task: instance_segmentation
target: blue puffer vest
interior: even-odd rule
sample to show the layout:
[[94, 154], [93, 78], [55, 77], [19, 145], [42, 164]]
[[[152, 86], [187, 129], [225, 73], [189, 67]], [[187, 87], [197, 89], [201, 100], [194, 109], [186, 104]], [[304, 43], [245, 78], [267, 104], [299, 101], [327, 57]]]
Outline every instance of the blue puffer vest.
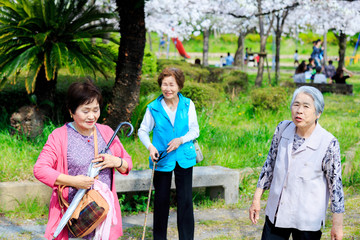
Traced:
[[[166, 151], [168, 144], [172, 139], [184, 136], [189, 130], [189, 119], [188, 115], [190, 102], [190, 99], [183, 96], [182, 94], [178, 93], [179, 99], [174, 125], [172, 125], [168, 116], [160, 102], [164, 98], [162, 94], [158, 98], [148, 105], [148, 107], [155, 121], [155, 126], [153, 130], [153, 136], [152, 143], [159, 152]], [[178, 149], [169, 153], [166, 157], [160, 160], [157, 164], [156, 171], [168, 172], [174, 170], [177, 161], [182, 168], [188, 168], [194, 166], [196, 163], [196, 154], [194, 145], [192, 141], [180, 145]], [[150, 168], [153, 168], [153, 163], [149, 157]]]

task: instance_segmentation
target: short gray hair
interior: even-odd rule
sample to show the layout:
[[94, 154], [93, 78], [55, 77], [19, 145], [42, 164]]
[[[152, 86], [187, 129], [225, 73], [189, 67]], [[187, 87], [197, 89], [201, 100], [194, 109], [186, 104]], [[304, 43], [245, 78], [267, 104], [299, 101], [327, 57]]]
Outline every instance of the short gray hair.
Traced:
[[293, 94], [293, 96], [290, 107], [292, 106], [296, 97], [299, 93], [304, 93], [309, 95], [313, 98], [316, 111], [316, 115], [318, 115], [324, 111], [324, 105], [325, 107], [324, 99], [322, 94], [317, 88], [309, 86], [301, 86], [301, 87], [296, 89]]

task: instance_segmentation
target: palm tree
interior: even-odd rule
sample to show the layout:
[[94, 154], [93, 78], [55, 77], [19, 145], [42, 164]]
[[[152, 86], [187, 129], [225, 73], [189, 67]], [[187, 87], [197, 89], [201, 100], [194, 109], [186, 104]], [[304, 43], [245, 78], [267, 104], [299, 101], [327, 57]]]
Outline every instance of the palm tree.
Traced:
[[92, 74], [96, 77], [98, 72], [107, 77], [106, 70], [115, 68], [116, 55], [107, 47], [90, 43], [92, 39], [97, 38], [119, 43], [109, 33], [117, 31], [112, 22], [103, 20], [116, 18], [115, 14], [102, 12], [94, 5], [95, 1], [79, 0], [0, 0], [0, 87], [3, 87], [8, 79], [15, 81], [21, 72], [25, 72], [25, 85], [28, 93], [35, 93], [38, 105], [47, 100], [53, 102], [55, 93], [58, 71], [62, 68], [68, 69], [70, 73]]

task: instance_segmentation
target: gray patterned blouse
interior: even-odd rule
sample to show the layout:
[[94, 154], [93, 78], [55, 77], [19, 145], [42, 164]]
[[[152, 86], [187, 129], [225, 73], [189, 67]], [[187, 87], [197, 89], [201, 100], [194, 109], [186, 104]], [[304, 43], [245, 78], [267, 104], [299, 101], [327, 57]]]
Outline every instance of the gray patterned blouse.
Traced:
[[[338, 140], [334, 138], [329, 145], [324, 158], [322, 162], [322, 168], [326, 177], [330, 193], [331, 205], [331, 211], [334, 213], [342, 213], [345, 211], [344, 204], [344, 197], [342, 181], [341, 172], [341, 162], [340, 149]], [[273, 175], [273, 171], [277, 155], [280, 136], [279, 130], [282, 123], [282, 121], [277, 127], [274, 134], [269, 152], [267, 158], [261, 171], [257, 186], [259, 188], [267, 190], [269, 189], [272, 181]], [[296, 151], [304, 142], [306, 138], [302, 138], [295, 133], [292, 151]]]

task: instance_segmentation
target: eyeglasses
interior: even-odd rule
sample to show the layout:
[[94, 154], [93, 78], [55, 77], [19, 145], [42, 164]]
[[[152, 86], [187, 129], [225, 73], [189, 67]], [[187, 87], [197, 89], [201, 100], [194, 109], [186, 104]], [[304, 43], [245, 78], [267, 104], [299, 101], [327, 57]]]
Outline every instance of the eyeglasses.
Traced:
[[158, 162], [163, 159], [168, 155], [167, 151], [166, 150], [164, 151], [159, 151], [159, 154], [156, 154], [156, 157], [158, 157], [158, 159], [153, 161]]

